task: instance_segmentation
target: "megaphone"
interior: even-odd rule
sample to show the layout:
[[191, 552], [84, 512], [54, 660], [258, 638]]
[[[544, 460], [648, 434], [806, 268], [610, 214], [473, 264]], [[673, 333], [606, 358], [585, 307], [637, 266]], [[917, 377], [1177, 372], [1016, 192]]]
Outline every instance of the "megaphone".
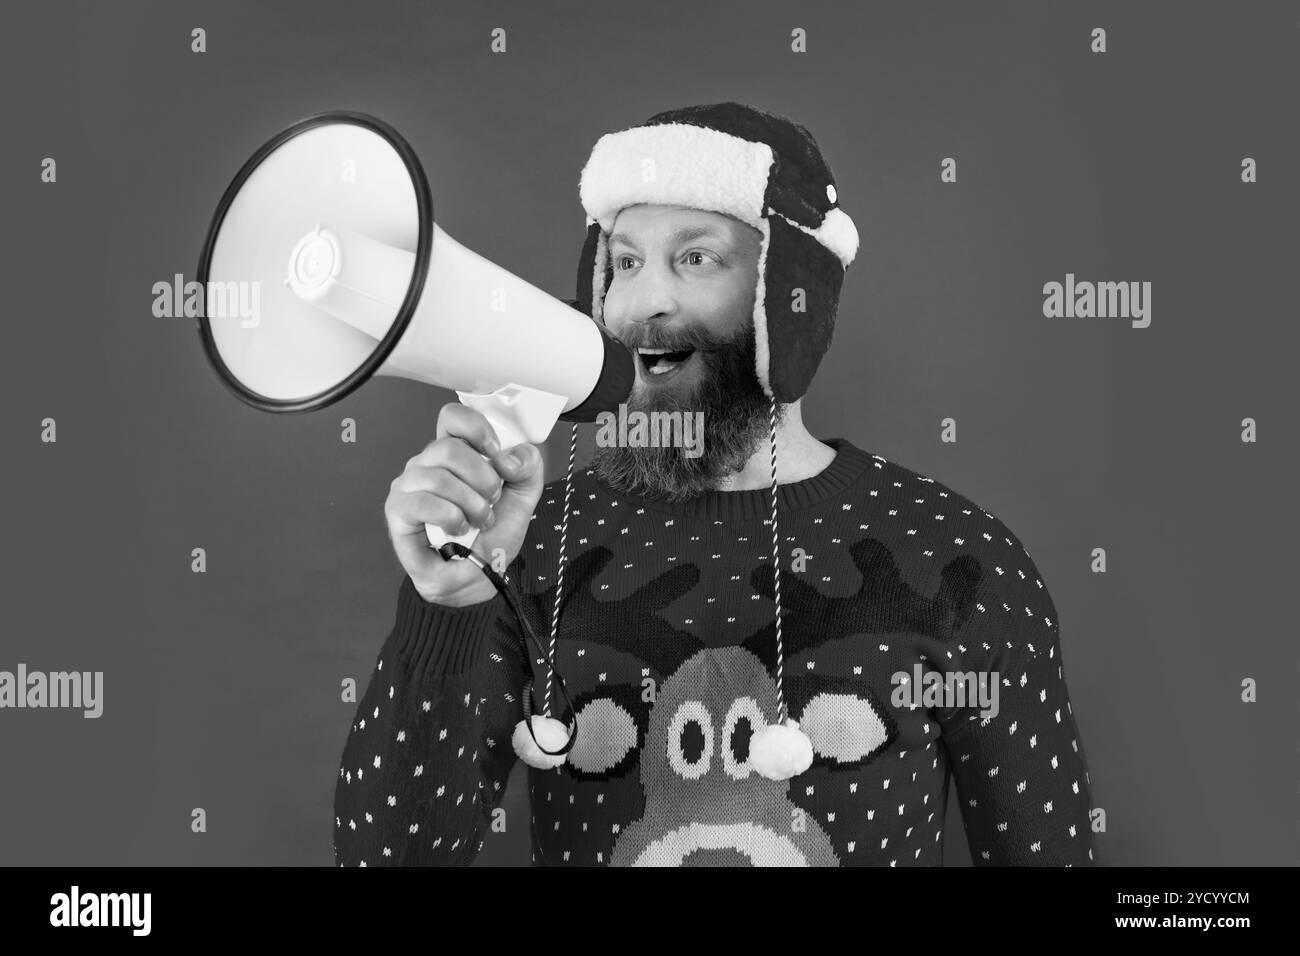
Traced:
[[[280, 413], [308, 412], [338, 402], [374, 375], [397, 376], [447, 388], [489, 420], [503, 450], [523, 442], [541, 443], [559, 420], [586, 422], [626, 401], [636, 377], [631, 351], [591, 318], [461, 245], [435, 222], [429, 183], [414, 150], [391, 126], [368, 114], [335, 110], [299, 120], [269, 140], [241, 168], [221, 198], [203, 245], [197, 276], [206, 300], [198, 331], [211, 366], [235, 395], [258, 409]], [[425, 529], [434, 548], [452, 540], [469, 548], [479, 529], [455, 537], [434, 526]], [[255, 314], [230, 309], [230, 302], [251, 303]]]

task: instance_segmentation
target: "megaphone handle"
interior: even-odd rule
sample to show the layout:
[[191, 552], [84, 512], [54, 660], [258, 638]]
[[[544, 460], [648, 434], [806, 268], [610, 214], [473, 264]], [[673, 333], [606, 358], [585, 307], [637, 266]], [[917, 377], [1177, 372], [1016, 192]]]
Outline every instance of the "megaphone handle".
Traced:
[[[433, 548], [441, 548], [447, 541], [454, 541], [469, 549], [481, 529], [471, 526], [468, 531], [460, 535], [450, 535], [438, 526], [426, 524], [426, 534]], [[524, 440], [521, 434], [507, 422], [499, 422], [495, 416], [480, 408], [491, 425], [499, 445], [503, 451], [518, 445]]]
[[[558, 419], [567, 400], [565, 396], [511, 384], [487, 394], [457, 393], [463, 403], [481, 413], [488, 421], [503, 452], [524, 442], [539, 443], [544, 440]], [[460, 535], [450, 535], [438, 526], [426, 524], [426, 536], [435, 550], [450, 540], [470, 549], [480, 530], [474, 527]]]

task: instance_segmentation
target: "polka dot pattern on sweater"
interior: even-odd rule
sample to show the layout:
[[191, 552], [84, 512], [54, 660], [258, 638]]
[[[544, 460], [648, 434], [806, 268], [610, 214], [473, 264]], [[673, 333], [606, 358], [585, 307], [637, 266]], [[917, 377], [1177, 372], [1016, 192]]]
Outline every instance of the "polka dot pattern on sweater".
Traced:
[[[1086, 761], [1066, 686], [1057, 611], [1024, 544], [999, 520], [949, 488], [842, 440], [831, 440], [837, 457], [820, 476], [779, 487], [784, 700], [813, 744], [813, 765], [788, 781], [768, 781], [748, 765], [752, 733], [776, 719], [776, 655], [769, 491], [713, 492], [684, 505], [614, 493], [587, 470], [574, 474], [556, 660], [574, 707], [552, 715], [580, 726], [574, 749], [560, 768], [528, 771], [534, 862], [595, 865], [941, 865], [949, 778], [955, 777], [964, 827], [976, 865], [1090, 865], [1093, 860]], [[424, 603], [404, 579], [396, 619], [347, 738], [336, 784], [334, 846], [338, 865], [468, 864], [481, 849], [515, 760], [510, 738], [528, 688], [515, 625], [501, 599], [451, 610]], [[511, 573], [537, 635], [549, 636], [564, 488], [562, 479], [546, 488]], [[538, 658], [535, 699], [540, 710], [547, 662]]]

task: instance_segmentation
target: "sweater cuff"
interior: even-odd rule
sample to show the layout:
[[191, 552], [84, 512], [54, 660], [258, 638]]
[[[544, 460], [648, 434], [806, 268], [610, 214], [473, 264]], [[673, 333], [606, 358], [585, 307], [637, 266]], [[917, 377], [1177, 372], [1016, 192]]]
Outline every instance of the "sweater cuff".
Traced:
[[427, 602], [419, 595], [409, 577], [404, 575], [399, 593], [396, 617], [391, 641], [398, 657], [418, 678], [460, 675], [474, 668], [481, 659], [495, 620], [507, 606], [499, 592], [487, 601], [460, 607], [450, 607]]

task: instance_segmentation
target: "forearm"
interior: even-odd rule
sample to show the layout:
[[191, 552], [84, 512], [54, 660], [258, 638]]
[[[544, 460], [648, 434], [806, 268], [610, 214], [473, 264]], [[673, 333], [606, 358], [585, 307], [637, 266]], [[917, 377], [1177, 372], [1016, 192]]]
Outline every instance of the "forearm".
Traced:
[[1004, 673], [999, 712], [989, 719], [977, 717], [954, 731], [946, 743], [953, 770], [974, 865], [1094, 866], [1090, 811], [1091, 790], [1085, 756], [1059, 663], [1059, 647], [1054, 646]]
[[522, 710], [519, 700], [521, 677], [517, 650], [499, 599], [455, 610], [426, 604], [404, 581], [395, 626], [383, 648], [348, 735], [335, 785], [334, 851], [337, 865], [429, 865], [468, 864], [477, 854], [490, 809], [499, 802], [514, 758], [509, 735]]

